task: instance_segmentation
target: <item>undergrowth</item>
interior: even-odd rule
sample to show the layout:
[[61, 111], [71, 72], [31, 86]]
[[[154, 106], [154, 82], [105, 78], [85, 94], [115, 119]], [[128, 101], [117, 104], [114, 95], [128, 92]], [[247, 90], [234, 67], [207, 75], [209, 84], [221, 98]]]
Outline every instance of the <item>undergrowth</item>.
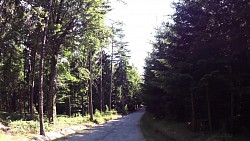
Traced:
[[184, 124], [186, 123], [176, 122], [168, 122], [165, 120], [158, 120], [154, 118], [151, 114], [147, 113], [145, 113], [141, 119], [141, 130], [146, 140], [147, 141], [249, 141], [250, 137], [249, 137], [245, 135], [241, 135], [233, 136], [227, 133], [219, 133], [199, 132], [193, 132]]
[[[37, 120], [28, 120], [24, 118], [20, 115], [18, 113], [18, 116], [14, 116], [14, 118], [10, 118], [10, 114], [8, 117], [7, 114], [1, 115], [1, 112], [0, 114], [0, 122], [5, 124], [6, 125], [11, 129], [10, 132], [0, 132], [0, 140], [6, 140], [10, 141], [12, 140], [16, 140], [16, 138], [20, 138], [31, 137], [35, 135], [35, 134], [39, 134], [39, 121]], [[49, 124], [46, 119], [46, 116], [44, 125], [45, 129], [46, 132], [55, 131], [59, 131], [67, 127], [76, 125], [93, 124], [102, 124], [108, 121], [113, 119], [117, 119], [119, 116], [116, 111], [112, 110], [112, 111], [101, 112], [97, 110], [96, 109], [94, 116], [94, 121], [89, 120], [90, 116], [88, 115], [84, 116], [78, 115], [74, 117], [70, 117], [63, 115], [61, 115], [57, 116], [56, 122], [55, 126], [54, 124]]]

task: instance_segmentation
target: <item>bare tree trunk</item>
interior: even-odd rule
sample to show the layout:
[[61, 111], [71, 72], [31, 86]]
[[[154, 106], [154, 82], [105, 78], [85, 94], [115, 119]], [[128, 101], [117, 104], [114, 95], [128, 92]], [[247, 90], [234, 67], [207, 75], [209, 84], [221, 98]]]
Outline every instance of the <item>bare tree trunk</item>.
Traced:
[[[31, 69], [30, 58], [31, 60], [30, 55], [30, 48], [26, 48], [23, 50], [24, 56], [24, 80], [25, 84], [23, 88], [25, 89], [21, 90], [23, 92], [22, 96], [23, 94], [23, 102], [24, 108], [23, 110], [26, 118], [26, 114], [29, 113], [30, 113], [30, 104], [31, 106], [30, 99], [30, 95], [25, 95], [30, 93], [30, 79]], [[26, 103], [28, 100], [28, 104], [26, 107]]]
[[[121, 96], [122, 108], [122, 113], [125, 114], [125, 108], [124, 95], [124, 84], [123, 86], [124, 82], [124, 78], [125, 72], [124, 74], [125, 69], [123, 70], [124, 69], [120, 70], [122, 71], [122, 79], [121, 92], [122, 90], [121, 94], [122, 98]], [[123, 66], [121, 66], [121, 68], [123, 68]], [[123, 65], [123, 61], [122, 64]], [[126, 65], [125, 66], [126, 68]]]
[[212, 130], [212, 126], [211, 113], [210, 101], [209, 96], [208, 90], [208, 86], [207, 84], [206, 89], [207, 103], [208, 119], [209, 123], [209, 127], [210, 131]]
[[32, 56], [31, 65], [31, 80], [30, 95], [30, 112], [31, 118], [33, 121], [34, 117], [34, 95], [35, 79], [35, 64], [36, 58], [35, 60], [36, 56], [36, 49], [34, 46], [31, 52]]
[[103, 68], [102, 64], [103, 65], [102, 63], [103, 57], [102, 47], [101, 48], [101, 54], [99, 55], [101, 55], [100, 59], [100, 63], [101, 69], [100, 67], [101, 72], [100, 81], [100, 112], [103, 112], [103, 84], [102, 86], [103, 81], [102, 83], [103, 71], [102, 72]]
[[[39, 76], [39, 114], [40, 130], [40, 135], [45, 135], [44, 125], [43, 112], [43, 94], [44, 96], [43, 89], [43, 79], [44, 63], [44, 49], [46, 42], [48, 26], [49, 19], [49, 15], [48, 15], [45, 20], [45, 26], [42, 39], [42, 43], [40, 51], [40, 66], [39, 73], [40, 71]], [[52, 4], [52, 0], [49, 0], [49, 2], [48, 13], [50, 14]]]
[[90, 121], [93, 121], [93, 109], [92, 94], [92, 82], [93, 84], [92, 75], [92, 48], [90, 48], [89, 55], [89, 71], [90, 75], [89, 84], [89, 93], [88, 98], [89, 96], [89, 107]]
[[[44, 126], [43, 111], [43, 65], [44, 61], [43, 58], [44, 60], [43, 56], [44, 58], [43, 51], [43, 44], [41, 48], [40, 63], [40, 68], [39, 81], [40, 79], [39, 84], [39, 113], [40, 129], [40, 135], [45, 135]], [[45, 39], [46, 41], [46, 38]]]
[[56, 51], [53, 55], [51, 59], [51, 66], [50, 83], [49, 100], [48, 118], [50, 123], [54, 123], [55, 125], [56, 117], [56, 85], [57, 77], [56, 79], [57, 73], [57, 66], [56, 68], [57, 62], [57, 48]]
[[111, 53], [111, 62], [109, 63], [111, 63], [110, 78], [110, 86], [109, 101], [109, 112], [111, 110], [112, 106], [111, 107], [112, 101], [112, 91], [113, 87], [112, 89], [113, 85], [112, 87], [113, 83], [113, 80], [112, 82], [113, 78], [113, 71], [112, 73], [113, 67], [113, 53], [114, 43], [112, 39], [112, 43], [111, 48], [112, 46]]
[[[77, 105], [76, 100], [76, 89], [75, 84], [73, 84], [71, 89], [72, 93], [72, 100], [71, 100], [73, 105]], [[76, 114], [76, 110], [73, 110], [74, 116], [78, 115]], [[75, 106], [74, 108], [76, 108]]]
[[68, 114], [70, 118], [71, 116], [72, 111], [71, 106], [71, 95], [69, 95], [68, 98], [68, 102], [69, 110], [68, 108], [69, 112], [68, 110], [69, 114]]
[[82, 93], [81, 98], [81, 108], [82, 116], [84, 116], [84, 93]]
[[[43, 89], [43, 75], [44, 59], [44, 47], [46, 40], [46, 35], [47, 27], [45, 27], [43, 35], [43, 39], [42, 43], [43, 41], [40, 51], [40, 66], [39, 73], [40, 71], [39, 76], [39, 114], [40, 130], [40, 135], [45, 135], [44, 125], [43, 112], [43, 94], [44, 96]], [[46, 23], [48, 20], [48, 18], [46, 18]]]

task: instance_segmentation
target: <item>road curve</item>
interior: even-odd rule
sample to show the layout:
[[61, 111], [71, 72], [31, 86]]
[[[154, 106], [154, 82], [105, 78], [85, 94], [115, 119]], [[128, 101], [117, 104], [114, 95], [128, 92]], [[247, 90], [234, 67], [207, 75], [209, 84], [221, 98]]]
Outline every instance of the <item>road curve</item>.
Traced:
[[117, 120], [112, 121], [108, 123], [94, 128], [83, 132], [84, 133], [77, 134], [70, 137], [60, 141], [144, 141], [143, 137], [140, 131], [139, 125], [141, 116], [144, 114], [144, 110], [141, 110], [139, 111], [123, 117]]

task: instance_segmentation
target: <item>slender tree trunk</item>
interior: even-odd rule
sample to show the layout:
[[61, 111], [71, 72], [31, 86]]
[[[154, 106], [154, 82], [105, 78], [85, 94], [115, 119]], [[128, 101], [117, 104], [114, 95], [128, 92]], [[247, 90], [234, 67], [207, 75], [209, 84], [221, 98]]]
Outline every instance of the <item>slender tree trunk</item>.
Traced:
[[71, 107], [71, 95], [69, 93], [68, 100], [69, 112], [68, 110], [69, 114], [68, 114], [70, 118], [71, 116], [71, 112], [72, 114]]
[[207, 103], [208, 119], [209, 123], [209, 128], [211, 132], [212, 130], [212, 126], [211, 113], [210, 101], [209, 96], [208, 90], [208, 86], [207, 84], [206, 89]]
[[[122, 113], [125, 114], [125, 108], [124, 95], [124, 84], [123, 86], [124, 82], [124, 73], [125, 75], [124, 71], [126, 71], [122, 69], [122, 71], [121, 69], [122, 73], [122, 77], [121, 75], [122, 79], [121, 92], [122, 90], [121, 94], [122, 98], [121, 96], [122, 108]], [[121, 68], [124, 68], [123, 67], [122, 65]], [[121, 64], [123, 65], [123, 63]]]
[[192, 125], [192, 130], [195, 131], [195, 107], [194, 100], [195, 96], [194, 98], [194, 94], [191, 89], [191, 98], [192, 112], [192, 121], [191, 125], [192, 123], [191, 127]]
[[[45, 27], [43, 35], [43, 39], [42, 43], [43, 41], [40, 51], [40, 66], [39, 73], [40, 71], [39, 76], [39, 114], [40, 130], [40, 135], [45, 135], [44, 125], [43, 112], [43, 94], [44, 96], [43, 91], [43, 75], [44, 59], [44, 47], [46, 40], [46, 35], [47, 27]], [[48, 19], [47, 17], [46, 20], [46, 24], [48, 20]]]
[[103, 84], [102, 80], [103, 74], [103, 67], [102, 64], [103, 66], [102, 62], [103, 58], [102, 60], [103, 56], [102, 52], [103, 53], [102, 51], [102, 46], [101, 48], [101, 52], [100, 63], [101, 69], [100, 67], [101, 72], [100, 81], [100, 111], [103, 112]]
[[[87, 99], [88, 106], [87, 109], [88, 107], [87, 114], [91, 114], [89, 113], [90, 109], [89, 96], [89, 92], [88, 90]], [[89, 80], [88, 83], [89, 85]]]
[[34, 117], [34, 95], [35, 79], [35, 64], [36, 58], [35, 60], [36, 56], [36, 48], [34, 47], [31, 52], [32, 56], [31, 65], [31, 80], [30, 95], [30, 112], [31, 118], [33, 121]]
[[[76, 88], [74, 83], [72, 86], [72, 90], [71, 88], [72, 92], [72, 100], [71, 100], [73, 105], [77, 105], [76, 100]], [[75, 109], [73, 110], [74, 116], [76, 116], [76, 110], [78, 109]], [[74, 108], [76, 108], [75, 106]]]
[[[26, 114], [29, 113], [30, 113], [30, 104], [31, 106], [30, 99], [30, 94], [28, 97], [26, 94], [30, 93], [30, 76], [31, 72], [30, 68], [31, 70], [30, 59], [31, 59], [30, 56], [30, 50], [25, 48], [23, 51], [24, 55], [25, 53], [24, 58], [24, 79], [25, 85], [23, 91], [22, 89], [23, 93], [23, 97], [24, 97], [23, 101], [24, 109], [23, 108], [24, 112], [26, 118]], [[26, 102], [28, 101], [28, 106], [26, 106]]]
[[[44, 58], [43, 51], [44, 53], [43, 48], [43, 44], [41, 48], [40, 63], [40, 67], [39, 82], [39, 113], [40, 129], [40, 135], [45, 135], [44, 126], [43, 111], [43, 72], [44, 60], [43, 56]], [[44, 37], [44, 40], [46, 40], [46, 37]]]
[[81, 111], [82, 109], [81, 113], [82, 111], [82, 116], [84, 116], [84, 93], [82, 93], [81, 98]]
[[92, 48], [90, 48], [89, 55], [89, 59], [88, 57], [89, 61], [89, 71], [90, 75], [89, 84], [89, 96], [88, 94], [89, 101], [88, 104], [89, 102], [89, 107], [90, 121], [93, 121], [93, 109], [92, 94], [92, 86], [93, 82], [92, 77]]
[[[48, 26], [49, 19], [49, 15], [48, 15], [45, 20], [45, 27], [43, 32], [42, 43], [40, 51], [40, 64], [39, 73], [40, 71], [39, 76], [39, 114], [40, 130], [40, 135], [45, 135], [44, 125], [43, 112], [43, 94], [44, 96], [43, 91], [43, 79], [44, 63], [44, 49], [46, 42]], [[49, 2], [48, 13], [50, 14], [52, 4], [52, 0], [49, 0]]]
[[111, 52], [111, 62], [109, 63], [111, 63], [110, 78], [110, 86], [109, 101], [109, 112], [111, 110], [112, 106], [111, 107], [112, 101], [112, 91], [113, 87], [112, 89], [113, 85], [112, 87], [113, 83], [113, 80], [112, 82], [113, 78], [113, 71], [112, 73], [113, 69], [113, 53], [114, 43], [112, 39], [112, 42], [111, 49], [112, 47]]

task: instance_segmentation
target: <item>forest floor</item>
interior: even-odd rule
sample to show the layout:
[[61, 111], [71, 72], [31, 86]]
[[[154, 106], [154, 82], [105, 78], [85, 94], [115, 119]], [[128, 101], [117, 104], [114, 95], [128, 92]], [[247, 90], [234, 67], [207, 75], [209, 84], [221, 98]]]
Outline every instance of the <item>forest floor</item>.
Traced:
[[45, 119], [45, 124], [44, 122], [45, 128], [46, 136], [42, 136], [38, 135], [39, 133], [39, 124], [38, 120], [32, 121], [34, 120], [28, 120], [23, 117], [20, 115], [15, 114], [14, 116], [7, 113], [0, 112], [0, 140], [16, 141], [45, 140], [52, 140], [73, 134], [77, 133], [80, 131], [92, 128], [93, 127], [103, 124], [111, 120], [117, 119], [121, 117], [116, 111], [111, 111], [103, 113], [97, 111], [94, 115], [94, 121], [92, 122], [89, 121], [89, 116], [85, 116], [83, 117], [79, 115], [73, 117], [63, 116], [59, 116], [58, 115], [57, 120], [55, 125], [52, 125], [47, 122], [46, 121], [46, 116]]
[[241, 135], [233, 136], [229, 134], [225, 133], [218, 133], [198, 132], [192, 132], [188, 127], [186, 123], [174, 122], [168, 122], [165, 120], [156, 120], [151, 114], [147, 113], [146, 113], [142, 116], [141, 121], [141, 129], [146, 141], [249, 141], [250, 137], [246, 135]]

